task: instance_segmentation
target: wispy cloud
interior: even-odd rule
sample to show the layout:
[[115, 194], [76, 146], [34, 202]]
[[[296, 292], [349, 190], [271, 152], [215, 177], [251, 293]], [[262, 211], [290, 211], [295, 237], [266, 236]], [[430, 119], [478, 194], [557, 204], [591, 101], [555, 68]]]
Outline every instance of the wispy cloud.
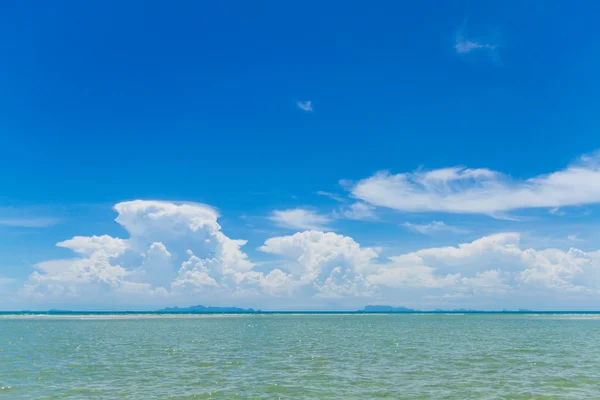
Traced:
[[530, 221], [534, 218], [528, 217], [511, 215], [503, 213], [490, 213], [489, 216], [495, 219], [503, 221], [522, 222], [526, 221]]
[[16, 282], [16, 280], [14, 279], [2, 276], [0, 276], [0, 286], [5, 285], [7, 285]]
[[487, 43], [482, 43], [475, 41], [468, 40], [462, 37], [460, 37], [455, 43], [455, 48], [456, 52], [460, 54], [469, 53], [475, 50], [481, 49], [494, 50], [498, 46]]
[[428, 171], [418, 170], [414, 172], [395, 174], [383, 171], [356, 183], [351, 190], [352, 196], [375, 206], [384, 207], [406, 212], [438, 212], [472, 214], [485, 214], [497, 217], [513, 210], [533, 208], [551, 208], [600, 203], [600, 152], [587, 156], [583, 156], [575, 163], [561, 170], [536, 176], [523, 180], [514, 180], [499, 172], [487, 169], [470, 169], [462, 167], [454, 167]]
[[317, 191], [316, 194], [318, 195], [327, 197], [338, 202], [340, 202], [342, 203], [346, 201], [343, 197], [334, 193], [323, 191]]
[[375, 207], [361, 202], [356, 202], [341, 212], [341, 216], [347, 219], [358, 220], [373, 220], [377, 219], [377, 215], [375, 213]]
[[461, 25], [456, 32], [455, 36], [454, 47], [457, 54], [466, 54], [470, 53], [474, 51], [481, 50], [494, 51], [498, 47], [497, 44], [488, 43], [487, 41], [479, 40], [467, 37], [466, 30], [466, 21]]
[[276, 223], [278, 226], [286, 228], [308, 230], [312, 229], [317, 230], [330, 230], [327, 226], [331, 221], [331, 217], [320, 214], [313, 210], [301, 208], [295, 208], [297, 209], [280, 210], [276, 210], [267, 218]]
[[56, 218], [38, 217], [32, 217], [30, 218], [16, 218], [0, 219], [0, 226], [12, 227], [31, 228], [36, 228], [47, 227], [55, 225], [60, 221]]
[[452, 226], [446, 224], [442, 221], [433, 221], [428, 224], [415, 224], [406, 222], [401, 225], [408, 229], [424, 234], [431, 234], [442, 231], [458, 233], [467, 233], [468, 231], [463, 229]]
[[313, 101], [298, 101], [297, 103], [297, 107], [304, 111], [309, 112], [313, 111], [312, 102]]

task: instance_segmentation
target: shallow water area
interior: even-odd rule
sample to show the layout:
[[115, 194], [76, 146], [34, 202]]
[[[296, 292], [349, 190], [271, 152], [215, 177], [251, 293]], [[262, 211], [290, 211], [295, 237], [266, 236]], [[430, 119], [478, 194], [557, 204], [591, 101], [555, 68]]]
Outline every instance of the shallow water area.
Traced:
[[155, 398], [195, 398], [312, 399], [316, 398], [467, 399], [565, 399], [600, 398], [600, 316], [596, 314], [530, 314], [526, 315], [436, 314], [358, 314], [206, 315], [116, 314], [90, 315], [5, 315], [0, 315], [0, 398], [14, 399]]

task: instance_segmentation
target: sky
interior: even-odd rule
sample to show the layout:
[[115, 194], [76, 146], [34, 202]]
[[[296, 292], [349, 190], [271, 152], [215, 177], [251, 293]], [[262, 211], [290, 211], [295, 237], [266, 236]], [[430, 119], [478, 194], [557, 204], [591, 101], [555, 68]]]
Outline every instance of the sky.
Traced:
[[600, 104], [600, 28], [596, 22], [600, 4], [590, 1], [508, 1], [500, 3], [472, 1], [370, 2], [256, 2], [58, 1], [46, 4], [32, 1], [4, 1], [0, 6], [0, 309], [150, 310], [167, 306], [203, 305], [252, 307], [267, 310], [354, 310], [373, 303], [427, 309], [473, 309], [600, 310], [600, 122], [597, 117]]

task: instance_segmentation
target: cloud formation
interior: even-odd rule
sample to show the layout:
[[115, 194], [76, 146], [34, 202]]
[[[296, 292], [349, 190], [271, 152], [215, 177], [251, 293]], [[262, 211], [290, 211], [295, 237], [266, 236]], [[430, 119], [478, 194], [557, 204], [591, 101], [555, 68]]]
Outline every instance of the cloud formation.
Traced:
[[313, 111], [312, 102], [310, 101], [298, 101], [297, 103], [297, 107], [302, 110], [308, 112], [309, 112]]
[[453, 167], [427, 171], [419, 171], [395, 174], [385, 171], [380, 172], [355, 184], [351, 189], [352, 196], [376, 206], [385, 207], [405, 212], [436, 212], [495, 215], [514, 210], [533, 208], [551, 208], [600, 203], [600, 155], [596, 154], [582, 157], [575, 163], [562, 170], [522, 180], [515, 180], [499, 172], [486, 169], [472, 169], [461, 167]]
[[365, 203], [361, 202], [357, 202], [352, 204], [348, 207], [342, 210], [341, 217], [348, 219], [355, 220], [374, 220], [378, 218], [375, 212], [375, 207]]
[[36, 270], [25, 283], [23, 292], [26, 296], [48, 299], [63, 297], [83, 297], [92, 302], [104, 297], [118, 298], [123, 295], [130, 301], [143, 301], [150, 298], [180, 297], [184, 294], [200, 293], [202, 298], [234, 297], [245, 290], [259, 296], [263, 292], [272, 292], [271, 284], [275, 276], [281, 279], [282, 271], [276, 269], [267, 275], [253, 271], [254, 265], [241, 248], [247, 241], [231, 239], [221, 232], [216, 210], [208, 205], [189, 203], [178, 204], [166, 202], [137, 200], [117, 204], [114, 208], [118, 214], [116, 221], [131, 235], [127, 240], [106, 235], [86, 237], [80, 236], [58, 243], [57, 246], [69, 249], [78, 254], [78, 258], [46, 261], [35, 265]]
[[469, 232], [463, 229], [445, 224], [443, 221], [433, 221], [428, 224], [415, 224], [406, 222], [401, 225], [408, 229], [424, 234], [430, 234], [443, 231], [457, 233], [464, 233]]
[[317, 291], [319, 296], [328, 297], [335, 297], [343, 295], [363, 295], [370, 290], [365, 280], [369, 265], [378, 255], [377, 250], [369, 247], [363, 248], [351, 238], [330, 232], [326, 233], [318, 231], [305, 231], [289, 236], [277, 237], [269, 239], [258, 250], [281, 256], [285, 259], [293, 261], [287, 268], [292, 275], [297, 278], [298, 283], [309, 284]]
[[285, 228], [301, 230], [328, 230], [327, 226], [331, 222], [331, 218], [329, 216], [320, 214], [313, 210], [301, 208], [295, 208], [297, 209], [277, 210], [273, 211], [268, 218], [279, 226]]
[[[223, 233], [215, 209], [203, 204], [136, 200], [117, 204], [114, 208], [118, 214], [116, 221], [130, 234], [126, 239], [110, 236], [76, 236], [56, 245], [72, 251], [77, 257], [45, 261], [35, 265], [35, 270], [22, 285], [20, 297], [46, 305], [66, 302], [79, 307], [111, 303], [127, 308], [133, 305], [206, 303], [213, 304], [257, 304], [274, 308], [310, 301], [314, 304], [327, 304], [331, 301], [359, 299], [362, 304], [373, 301], [399, 302], [411, 295], [412, 301], [442, 302], [472, 299], [478, 304], [483, 299], [527, 298], [532, 293], [549, 295], [554, 299], [575, 297], [597, 298], [600, 293], [600, 251], [522, 248], [519, 233], [499, 233], [454, 246], [428, 248], [382, 257], [383, 248], [362, 246], [353, 238], [335, 233], [310, 230], [269, 238], [258, 248], [259, 252], [274, 259], [266, 263], [254, 263], [242, 249], [248, 242], [229, 238]], [[2, 278], [5, 287], [14, 287], [17, 283], [8, 278]], [[277, 298], [277, 306], [272, 305], [272, 298]]]
[[371, 282], [381, 285], [399, 287], [443, 288], [447, 295], [474, 296], [511, 292], [518, 296], [533, 290], [584, 293], [595, 296], [599, 295], [600, 285], [600, 252], [586, 252], [573, 248], [567, 251], [552, 248], [543, 250], [525, 249], [520, 248], [520, 235], [516, 233], [504, 233], [484, 237], [469, 243], [465, 243], [455, 247], [446, 247], [423, 249], [415, 252], [389, 258], [391, 262], [380, 266], [377, 271], [368, 278]]

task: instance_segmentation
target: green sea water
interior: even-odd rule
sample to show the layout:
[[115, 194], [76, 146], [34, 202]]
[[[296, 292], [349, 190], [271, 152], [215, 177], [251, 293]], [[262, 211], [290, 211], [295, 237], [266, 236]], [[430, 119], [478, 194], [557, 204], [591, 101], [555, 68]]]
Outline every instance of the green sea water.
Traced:
[[0, 316], [0, 399], [151, 399], [227, 399], [232, 398], [283, 399], [584, 399], [600, 398], [600, 315], [442, 315], [304, 315], [122, 316]]

